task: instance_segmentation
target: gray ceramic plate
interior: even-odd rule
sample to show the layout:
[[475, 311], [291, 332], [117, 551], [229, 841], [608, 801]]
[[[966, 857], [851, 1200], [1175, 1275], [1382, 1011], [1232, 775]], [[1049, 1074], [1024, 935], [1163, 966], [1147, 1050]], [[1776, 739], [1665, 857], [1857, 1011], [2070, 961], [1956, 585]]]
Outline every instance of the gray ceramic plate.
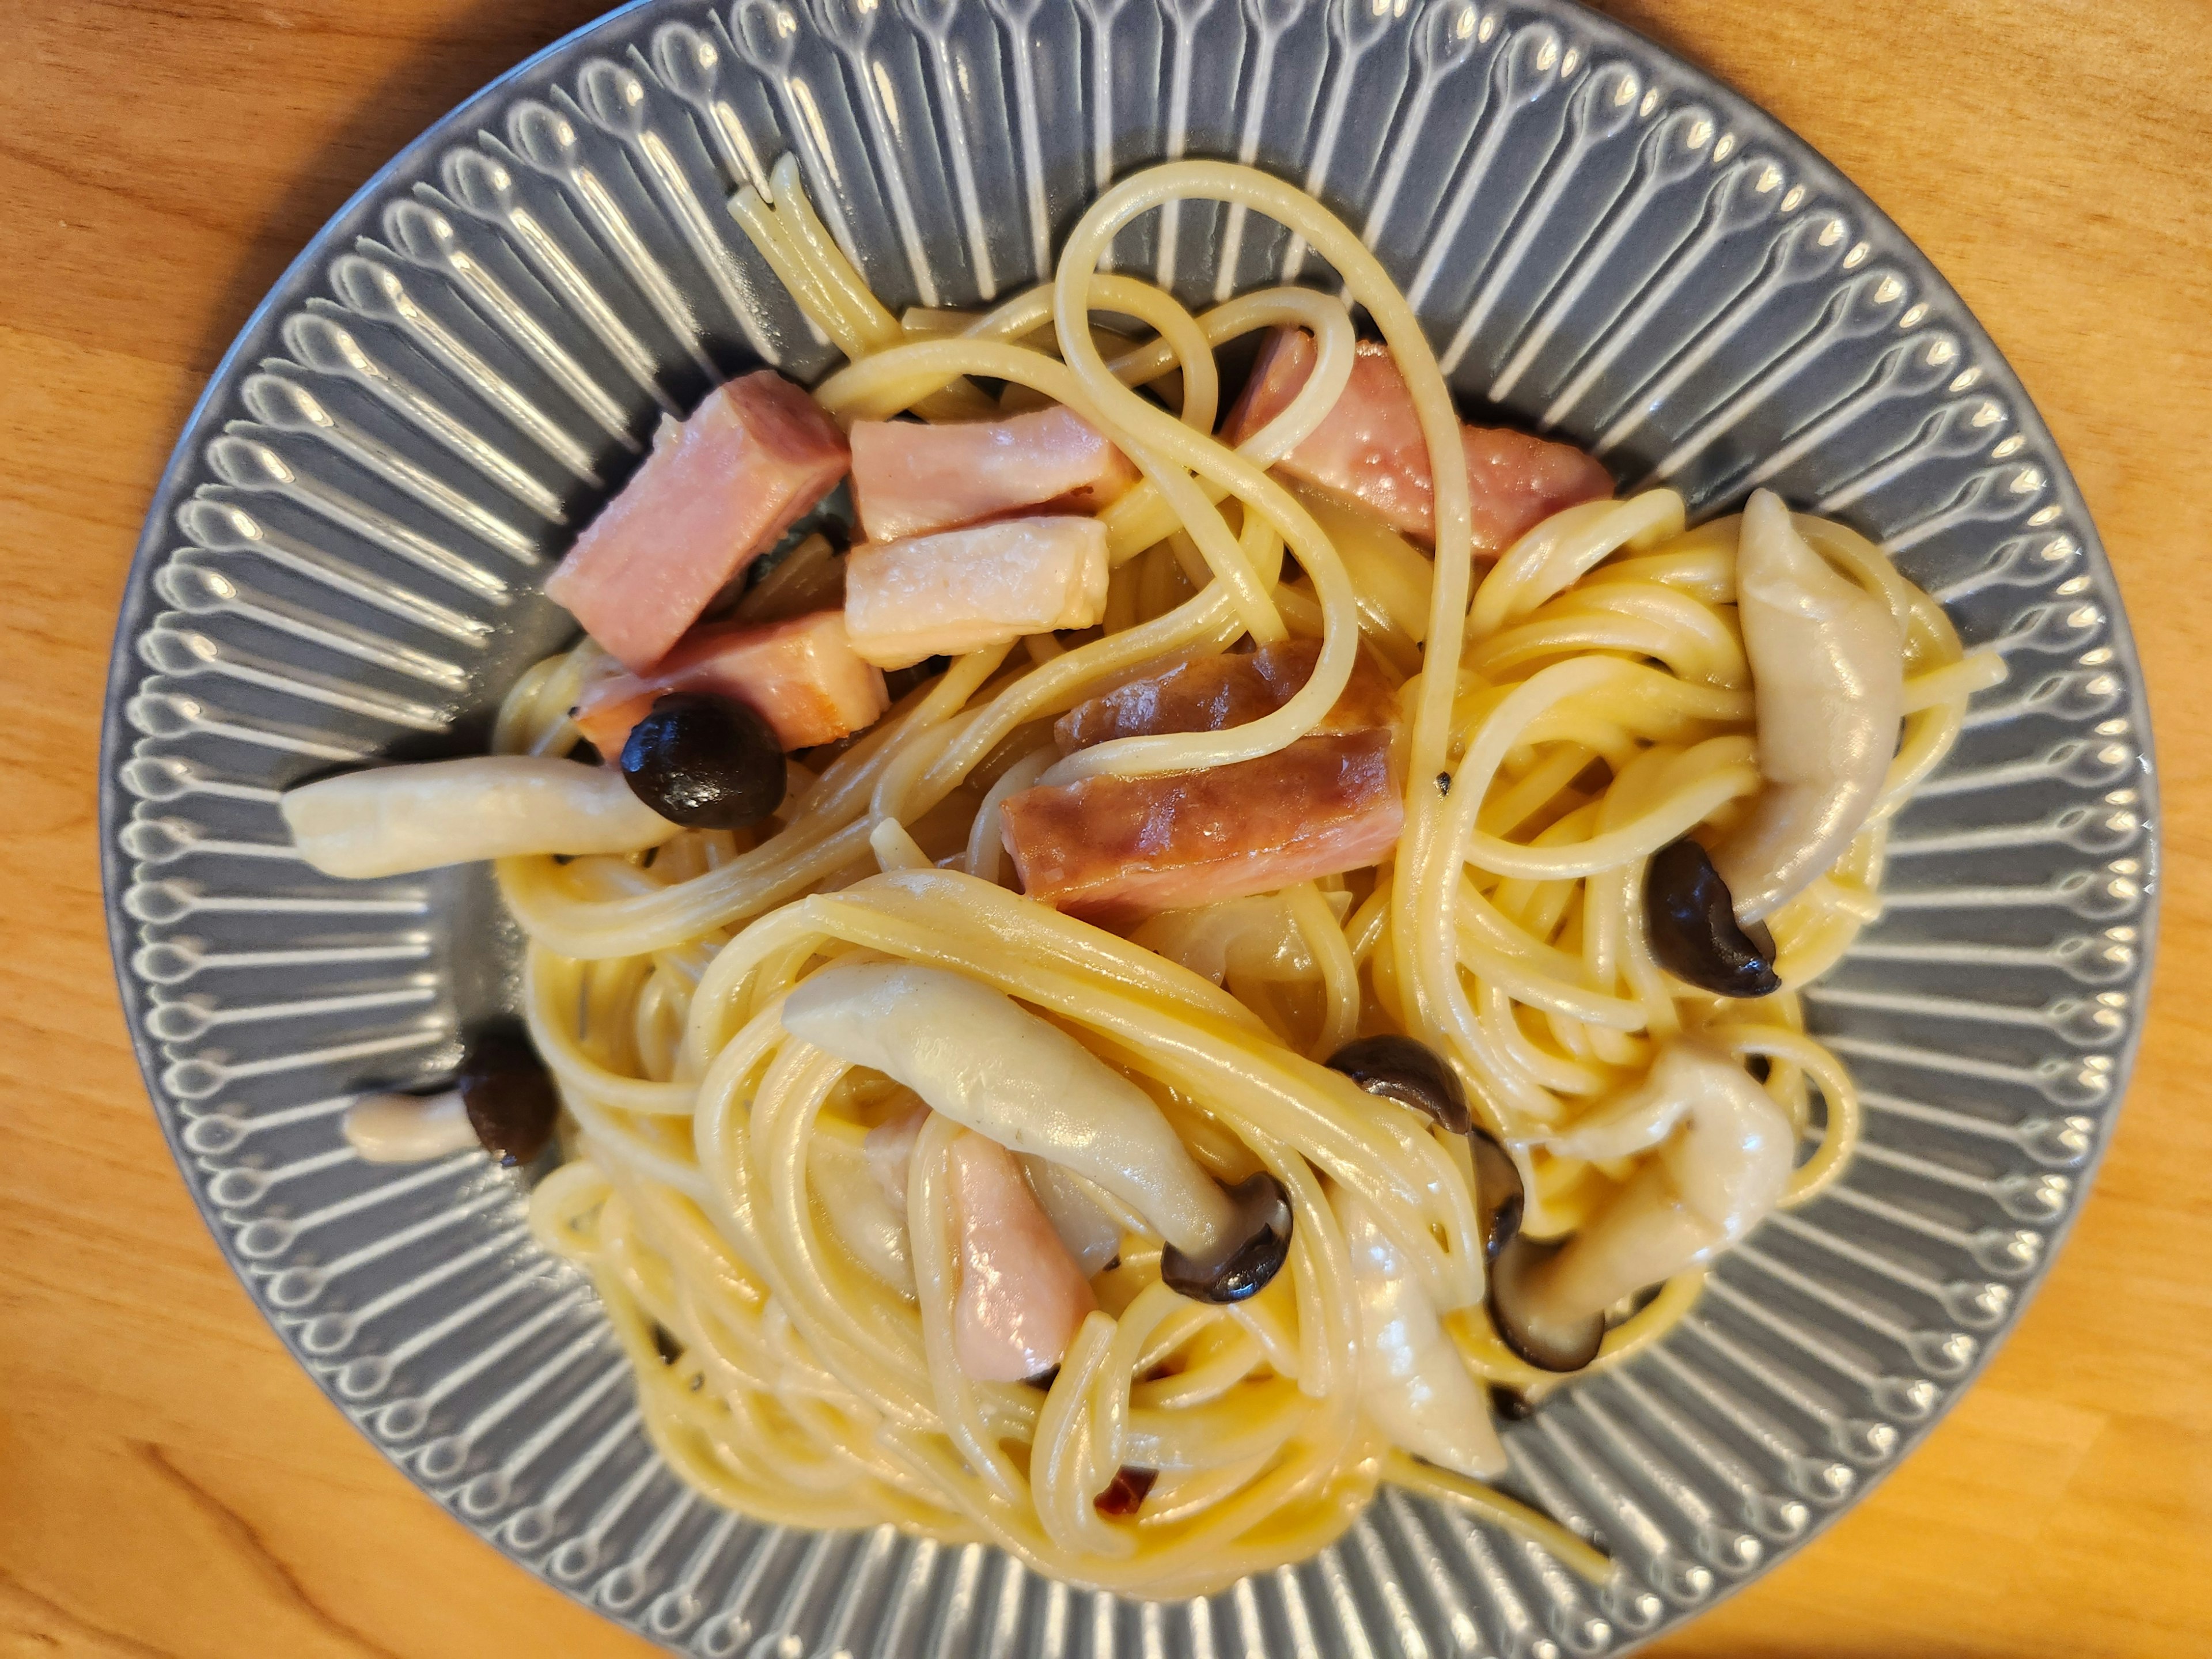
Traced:
[[[1804, 143], [1701, 73], [1572, 4], [1273, 0], [743, 0], [732, 9], [668, 0], [621, 10], [514, 70], [411, 145], [320, 234], [250, 322], [191, 419], [156, 498], [121, 616], [107, 708], [102, 825], [115, 953], [150, 1090], [185, 1177], [246, 1285], [331, 1399], [436, 1501], [489, 1542], [629, 1627], [696, 1654], [1585, 1654], [1619, 1650], [1687, 1617], [1810, 1538], [1917, 1442], [2008, 1329], [2081, 1201], [2137, 1040], [2152, 919], [2154, 800], [2141, 680], [2110, 573], [2075, 487], [2014, 377], [1922, 254]], [[721, 209], [725, 195], [793, 145], [833, 230], [893, 301], [961, 304], [1027, 285], [1100, 181], [1153, 158], [1187, 153], [1252, 158], [1321, 193], [1364, 231], [1420, 307], [1461, 393], [1595, 448], [1625, 486], [1663, 479], [1710, 514], [1763, 483], [1871, 534], [2012, 666], [1893, 840], [1887, 912], [1808, 1004], [1868, 1090], [1869, 1138], [1841, 1188], [1759, 1231], [1660, 1352], [1566, 1394], [1510, 1435], [1519, 1489], [1613, 1551], [1619, 1571], [1592, 1590], [1534, 1549], [1393, 1492], [1333, 1550], [1204, 1602], [1147, 1606], [1065, 1589], [986, 1550], [756, 1527], [692, 1498], [654, 1460], [587, 1288], [528, 1244], [515, 1192], [474, 1156], [402, 1170], [359, 1164], [337, 1129], [349, 1091], [437, 1076], [460, 1024], [508, 997], [514, 939], [481, 868], [359, 885], [321, 881], [290, 856], [272, 803], [287, 781], [343, 763], [476, 750], [499, 690], [568, 626], [536, 587], [659, 417], [761, 357], [809, 378], [828, 357]], [[1316, 265], [1271, 226], [1188, 205], [1127, 235], [1118, 258], [1199, 298]]]

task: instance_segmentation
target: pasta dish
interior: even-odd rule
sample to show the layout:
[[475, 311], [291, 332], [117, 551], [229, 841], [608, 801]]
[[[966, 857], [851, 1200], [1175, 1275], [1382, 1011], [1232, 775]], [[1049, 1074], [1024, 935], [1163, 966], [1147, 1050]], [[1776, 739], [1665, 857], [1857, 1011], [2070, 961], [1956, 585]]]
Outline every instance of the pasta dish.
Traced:
[[[1692, 526], [1671, 489], [1619, 497], [1604, 467], [1568, 444], [1464, 422], [1413, 309], [1359, 238], [1310, 196], [1249, 167], [1182, 161], [1135, 173], [1101, 195], [1065, 239], [1052, 283], [984, 311], [886, 310], [824, 231], [788, 158], [731, 210], [843, 365], [809, 388], [763, 368], [672, 421], [545, 584], [584, 631], [510, 689], [488, 753], [310, 781], [283, 802], [301, 854], [326, 873], [364, 878], [486, 859], [528, 942], [519, 1026], [475, 1032], [451, 1090], [363, 1097], [345, 1123], [362, 1157], [420, 1158], [477, 1143], [527, 1171], [535, 1236], [589, 1273], [635, 1369], [643, 1421], [671, 1466], [714, 1501], [767, 1522], [988, 1540], [1059, 1579], [1154, 1598], [1200, 1595], [1327, 1545], [1387, 1480], [1471, 1507], [1601, 1576], [1593, 1546], [1497, 1489], [1510, 1464], [1495, 1422], [1653, 1342], [1695, 1302], [1707, 1267], [1770, 1212], [1817, 1194], [1850, 1158], [1859, 1112], [1850, 1074], [1805, 1028], [1797, 996], [1878, 913], [1887, 823], [1958, 734], [1967, 696], [2003, 674], [1865, 538], [1757, 491], [1740, 512]], [[1123, 228], [1183, 198], [1270, 216], [1333, 266], [1342, 289], [1266, 287], [1200, 312], [1103, 262]]]

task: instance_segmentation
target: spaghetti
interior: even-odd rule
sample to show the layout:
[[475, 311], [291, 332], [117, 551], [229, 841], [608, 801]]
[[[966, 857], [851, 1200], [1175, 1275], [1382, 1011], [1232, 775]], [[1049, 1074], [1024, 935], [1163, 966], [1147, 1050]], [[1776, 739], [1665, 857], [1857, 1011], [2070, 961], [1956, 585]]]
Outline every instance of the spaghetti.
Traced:
[[[1643, 918], [1646, 861], [1692, 830], [1724, 840], [1763, 788], [1755, 691], [1737, 614], [1741, 517], [1690, 526], [1667, 489], [1558, 512], [1479, 571], [1457, 410], [1412, 308], [1358, 238], [1305, 193], [1249, 168], [1195, 161], [1157, 167], [1109, 189], [1069, 233], [1053, 283], [980, 314], [887, 312], [822, 229], [788, 158], [732, 211], [807, 316], [849, 361], [812, 394], [836, 422], [996, 414], [985, 380], [1074, 411], [1134, 463], [1142, 480], [1102, 512], [1111, 569], [1102, 627], [960, 656], [814, 771], [793, 760], [785, 805], [752, 830], [683, 830], [647, 854], [501, 858], [499, 884], [527, 934], [527, 1025], [567, 1106], [566, 1158], [532, 1196], [538, 1237], [591, 1273], [635, 1369], [647, 1429], [674, 1468], [713, 1499], [763, 1520], [810, 1528], [891, 1524], [945, 1540], [988, 1540], [1053, 1577], [1153, 1597], [1199, 1595], [1325, 1546], [1389, 1479], [1477, 1508], [1595, 1574], [1606, 1564], [1583, 1540], [1386, 1433], [1363, 1379], [1363, 1289], [1380, 1258], [1420, 1298], [1466, 1379], [1538, 1395], [1560, 1379], [1521, 1358], [1486, 1312], [1486, 1218], [1470, 1143], [1321, 1064], [1354, 1036], [1402, 1032], [1440, 1054], [1521, 1174], [1529, 1238], [1595, 1235], [1639, 1204], [1662, 1159], [1702, 1157], [1694, 1113], [1624, 1155], [1603, 1148], [1666, 1054], [1693, 1048], [1811, 1149], [1790, 1158], [1778, 1202], [1803, 1202], [1850, 1158], [1860, 1109], [1849, 1073], [1805, 1031], [1797, 995], [1877, 913], [1887, 820], [1956, 737], [1967, 696], [2001, 675], [1872, 544], [1836, 524], [1791, 521], [1828, 568], [1878, 602], [1902, 643], [1903, 732], [1875, 805], [1840, 859], [1768, 917], [1781, 990], [1751, 1002], [1696, 990], [1660, 967]], [[1089, 1186], [1117, 1251], [1049, 1379], [977, 1381], [957, 1361], [957, 1122], [940, 1110], [919, 1121], [900, 1202], [869, 1232], [869, 1137], [914, 1113], [913, 1091], [793, 1036], [785, 1003], [822, 974], [886, 962], [947, 972], [1014, 1000], [1142, 1091], [1203, 1171], [1226, 1187], [1265, 1171], [1289, 1202], [1288, 1261], [1256, 1296], [1221, 1305], [1181, 1296], [1162, 1277], [1167, 1243], [1139, 1209]], [[1365, 653], [1398, 683], [1404, 831], [1378, 866], [1151, 921], [1125, 938], [1012, 891], [1000, 840], [1007, 803], [1033, 787], [1193, 772], [1275, 755], [1321, 726]], [[1269, 469], [1317, 428], [1346, 389], [1358, 348], [1351, 305], [1372, 319], [1413, 401], [1435, 488], [1432, 562], [1362, 515], [1286, 485]], [[1346, 297], [1276, 287], [1193, 314], [1165, 291], [1097, 268], [1118, 230], [1183, 199], [1218, 200], [1275, 218], [1335, 266]], [[1048, 722], [1146, 666], [1298, 639], [1319, 642], [1310, 676], [1273, 711], [1224, 730], [1138, 733], [1060, 754]], [[1257, 329], [1310, 334], [1313, 370], [1286, 406], [1240, 444], [1221, 441], [1216, 349]], [[500, 711], [496, 750], [557, 758], [580, 742], [569, 713], [601, 653], [589, 641], [526, 673]], [[1591, 1364], [1613, 1364], [1662, 1335], [1696, 1299], [1702, 1267], [1667, 1262], [1655, 1297], [1617, 1310]], [[809, 544], [752, 592], [830, 592], [838, 561]]]

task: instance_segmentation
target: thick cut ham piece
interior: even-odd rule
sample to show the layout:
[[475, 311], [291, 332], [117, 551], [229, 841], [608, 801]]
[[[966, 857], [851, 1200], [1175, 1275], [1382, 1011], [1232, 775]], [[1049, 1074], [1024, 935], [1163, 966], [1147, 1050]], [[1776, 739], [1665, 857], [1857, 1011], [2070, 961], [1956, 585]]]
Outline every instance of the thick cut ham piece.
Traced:
[[768, 624], [734, 623], [697, 628], [665, 656], [659, 668], [646, 678], [618, 671], [587, 682], [572, 714], [584, 734], [611, 763], [619, 754], [629, 731], [659, 696], [673, 692], [704, 692], [732, 696], [750, 705], [767, 720], [787, 751], [831, 742], [872, 724], [890, 706], [881, 671], [858, 657], [847, 639], [842, 613], [825, 610]]
[[[1180, 664], [1159, 674], [1132, 681], [1076, 706], [1054, 723], [1054, 736], [1062, 755], [1120, 738], [1156, 733], [1225, 730], [1261, 718], [1287, 702], [1310, 677], [1322, 649], [1318, 640], [1285, 640], [1245, 653], [1216, 655]], [[1320, 734], [1352, 732], [1393, 724], [1397, 715], [1397, 696], [1371, 659], [1362, 651], [1343, 692], [1315, 731]]]
[[1106, 532], [1101, 522], [1088, 517], [1057, 516], [1004, 520], [927, 536], [855, 547], [847, 556], [845, 618], [854, 647], [865, 659], [887, 669], [906, 666], [937, 654], [961, 654], [1023, 636], [1091, 626], [1103, 614], [1109, 574]]
[[1065, 513], [1092, 513], [1114, 501], [1139, 477], [1135, 466], [1089, 423], [1066, 408], [1055, 406], [1000, 420], [927, 425], [911, 422], [859, 422], [850, 431], [854, 501], [861, 528], [868, 541], [888, 542], [1039, 507]]
[[544, 586], [547, 595], [573, 612], [588, 633], [634, 673], [652, 670], [697, 619], [719, 592], [837, 483], [850, 465], [844, 436], [805, 392], [772, 370], [760, 370], [720, 386], [684, 423], [664, 421], [648, 457], [622, 491], [594, 519]]
[[1014, 1155], [996, 1142], [969, 1130], [952, 1141], [948, 1159], [959, 1241], [959, 1287], [953, 1310], [953, 1347], [959, 1368], [972, 1381], [1012, 1382], [1035, 1377], [1060, 1364], [1077, 1329], [1097, 1304], [1092, 1291], [1032, 1192]]
[[1035, 787], [1007, 798], [1002, 807], [1004, 840], [1030, 896], [1105, 926], [1126, 926], [1155, 912], [1272, 891], [1300, 881], [1372, 865], [1392, 853], [1403, 825], [1403, 802], [1390, 765], [1391, 732], [1378, 728], [1356, 733], [1305, 738], [1268, 757], [1189, 773], [1130, 778], [1101, 775], [1064, 786]]
[[[1409, 390], [1386, 346], [1361, 340], [1346, 392], [1317, 428], [1275, 465], [1276, 471], [1373, 512], [1401, 533], [1432, 545], [1435, 533], [1433, 482], [1427, 448]], [[1601, 465], [1577, 448], [1507, 429], [1462, 425], [1461, 433], [1471, 491], [1474, 552], [1494, 556], [1545, 518], [1569, 506], [1612, 495], [1613, 483]], [[1285, 327], [1270, 337], [1223, 429], [1224, 441], [1239, 445], [1286, 408], [1311, 373], [1317, 355], [1312, 335]]]

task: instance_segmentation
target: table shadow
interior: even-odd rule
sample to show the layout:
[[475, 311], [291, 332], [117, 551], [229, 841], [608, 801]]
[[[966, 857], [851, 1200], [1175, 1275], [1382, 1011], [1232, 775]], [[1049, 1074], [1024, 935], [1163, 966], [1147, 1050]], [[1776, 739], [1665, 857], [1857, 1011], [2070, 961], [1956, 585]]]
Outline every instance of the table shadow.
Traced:
[[[608, 0], [477, 0], [443, 15], [407, 57], [366, 89], [284, 185], [211, 303], [195, 363], [210, 374], [258, 306], [302, 249], [365, 182], [422, 131], [509, 68], [608, 11]], [[190, 386], [173, 421], [179, 427], [204, 382]]]

